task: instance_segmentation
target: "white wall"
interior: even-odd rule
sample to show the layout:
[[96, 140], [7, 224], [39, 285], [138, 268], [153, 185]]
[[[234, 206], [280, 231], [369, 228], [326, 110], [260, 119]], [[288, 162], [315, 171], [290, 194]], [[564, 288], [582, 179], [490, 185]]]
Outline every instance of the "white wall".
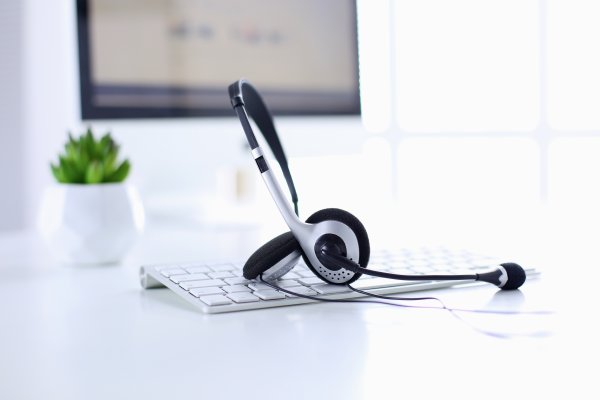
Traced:
[[0, 5], [0, 73], [0, 114], [0, 188], [0, 230], [7, 229], [14, 229], [22, 226], [25, 221], [24, 209], [20, 205], [25, 201], [24, 152], [24, 133], [22, 108], [23, 96], [23, 73], [22, 75], [24, 32], [22, 28], [24, 17], [24, 8], [22, 3], [17, 1], [2, 1]]
[[24, 155], [26, 160], [27, 201], [24, 207], [26, 216], [25, 227], [34, 226], [38, 205], [44, 189], [51, 181], [49, 170], [49, 163], [60, 147], [67, 128], [73, 128], [76, 121], [75, 99], [73, 95], [75, 88], [72, 77], [75, 72], [75, 61], [72, 49], [74, 44], [72, 35], [73, 27], [68, 17], [71, 11], [71, 1], [61, 1], [25, 0], [24, 4], [25, 10], [25, 26], [26, 40], [24, 44], [25, 60], [24, 72], [25, 76], [24, 105], [26, 146]]

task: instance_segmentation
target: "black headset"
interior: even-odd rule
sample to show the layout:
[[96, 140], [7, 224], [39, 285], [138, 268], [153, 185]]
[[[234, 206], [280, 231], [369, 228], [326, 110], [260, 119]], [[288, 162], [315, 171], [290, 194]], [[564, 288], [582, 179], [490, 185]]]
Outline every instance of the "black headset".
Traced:
[[[229, 86], [229, 94], [232, 106], [240, 121], [259, 171], [290, 230], [280, 235], [263, 245], [250, 256], [242, 269], [245, 279], [260, 279], [267, 282], [280, 278], [293, 268], [301, 256], [312, 272], [326, 283], [348, 285], [358, 279], [362, 274], [391, 279], [417, 281], [458, 281], [471, 280], [491, 283], [504, 290], [518, 289], [526, 280], [526, 274], [522, 267], [514, 263], [502, 263], [492, 270], [484, 273], [458, 275], [402, 275], [368, 269], [370, 246], [367, 231], [358, 218], [346, 211], [335, 208], [322, 209], [313, 214], [304, 222], [298, 218], [298, 198], [284, 151], [279, 139], [271, 116], [263, 100], [257, 90], [246, 80], [242, 79]], [[249, 117], [253, 119], [272, 151], [283, 173], [294, 205], [293, 210], [279, 185], [256, 139], [249, 121]]]

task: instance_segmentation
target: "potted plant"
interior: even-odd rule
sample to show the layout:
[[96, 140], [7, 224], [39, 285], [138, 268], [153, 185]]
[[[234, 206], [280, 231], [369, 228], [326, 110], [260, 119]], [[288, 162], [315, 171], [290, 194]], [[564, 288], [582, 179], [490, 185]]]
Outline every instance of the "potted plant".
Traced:
[[130, 170], [130, 162], [126, 159], [121, 161], [118, 159], [119, 147], [108, 132], [98, 140], [90, 128], [77, 139], [69, 134], [64, 150], [58, 157], [58, 162], [50, 164], [50, 169], [57, 183], [46, 191], [41, 208], [39, 226], [52, 251], [65, 261], [75, 263], [114, 263], [120, 261], [136, 240], [143, 229], [144, 219], [144, 211], [138, 194], [134, 187], [125, 183]]

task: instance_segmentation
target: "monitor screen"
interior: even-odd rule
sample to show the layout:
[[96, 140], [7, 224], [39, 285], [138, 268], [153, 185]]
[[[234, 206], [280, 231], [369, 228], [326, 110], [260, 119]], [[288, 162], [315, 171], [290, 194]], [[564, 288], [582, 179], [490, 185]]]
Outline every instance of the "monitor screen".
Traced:
[[313, 115], [360, 114], [356, 5], [354, 0], [77, 0], [81, 110], [83, 119], [154, 118], [232, 115], [227, 90], [228, 84], [245, 77], [258, 89], [274, 114]]

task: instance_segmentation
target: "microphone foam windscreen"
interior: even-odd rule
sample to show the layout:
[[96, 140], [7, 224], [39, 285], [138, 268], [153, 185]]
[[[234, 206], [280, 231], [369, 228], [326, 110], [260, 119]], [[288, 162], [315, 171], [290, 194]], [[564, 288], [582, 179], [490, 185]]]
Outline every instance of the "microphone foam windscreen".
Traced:
[[506, 270], [507, 276], [507, 281], [502, 288], [504, 290], [513, 290], [518, 288], [525, 282], [526, 278], [526, 274], [523, 268], [519, 265], [515, 263], [504, 263], [500, 265]]

